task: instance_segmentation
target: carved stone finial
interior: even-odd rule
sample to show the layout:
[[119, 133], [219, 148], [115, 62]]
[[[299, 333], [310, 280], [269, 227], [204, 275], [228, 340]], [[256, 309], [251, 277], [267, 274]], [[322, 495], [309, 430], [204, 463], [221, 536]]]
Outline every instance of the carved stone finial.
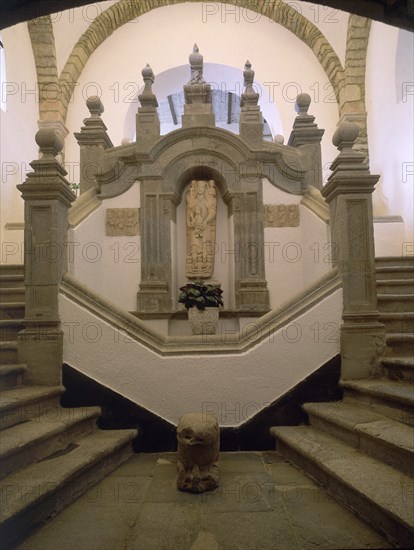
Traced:
[[63, 140], [57, 135], [53, 129], [49, 128], [41, 128], [36, 134], [35, 138], [36, 142], [39, 147], [42, 154], [44, 158], [54, 158], [62, 151], [63, 147]]
[[153, 94], [152, 86], [155, 80], [155, 77], [152, 69], [148, 63], [141, 72], [145, 84], [144, 89], [142, 93], [139, 97], [140, 102], [143, 108], [155, 110], [158, 106], [158, 102], [154, 93]]
[[86, 99], [86, 104], [90, 113], [92, 117], [97, 118], [95, 117], [100, 117], [103, 112], [104, 112], [104, 108], [103, 104], [101, 100], [98, 96], [91, 96]]
[[300, 93], [297, 97], [295, 105], [295, 110], [298, 114], [298, 116], [309, 116], [308, 114], [308, 110], [311, 103], [311, 98], [309, 94], [305, 93]]
[[153, 83], [155, 79], [155, 77], [152, 69], [148, 63], [147, 63], [145, 67], [142, 69], [141, 73], [143, 77], [144, 81], [149, 80]]
[[203, 75], [203, 56], [199, 53], [199, 49], [197, 45], [198, 44], [194, 44], [193, 51], [190, 55], [189, 58], [191, 73], [190, 81], [187, 83], [191, 85], [198, 84], [204, 84], [205, 82]]
[[333, 145], [337, 147], [341, 151], [348, 149], [352, 149], [352, 147], [359, 134], [359, 127], [351, 122], [344, 121], [339, 125], [334, 134], [332, 140]]
[[283, 145], [284, 143], [284, 136], [280, 134], [276, 134], [274, 137], [274, 143], [277, 143]]
[[247, 60], [244, 69], [243, 73], [244, 81], [244, 92], [241, 97], [241, 101], [240, 104], [242, 108], [247, 105], [254, 106], [258, 106], [259, 95], [260, 94], [256, 93], [253, 87], [255, 73], [249, 60]]
[[253, 85], [255, 73], [253, 69], [251, 69], [252, 65], [248, 59], [245, 64], [243, 75], [244, 77], [244, 83], [245, 87], [248, 87]]

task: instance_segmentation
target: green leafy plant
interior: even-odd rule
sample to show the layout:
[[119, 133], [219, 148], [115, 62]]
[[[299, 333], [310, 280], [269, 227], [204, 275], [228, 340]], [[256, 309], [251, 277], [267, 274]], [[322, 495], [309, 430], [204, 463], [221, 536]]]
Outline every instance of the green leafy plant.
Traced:
[[203, 282], [204, 281], [194, 281], [179, 288], [180, 291], [178, 299], [178, 303], [183, 303], [187, 310], [194, 306], [203, 311], [207, 307], [216, 307], [223, 306], [223, 302], [221, 296], [223, 292], [220, 288]]

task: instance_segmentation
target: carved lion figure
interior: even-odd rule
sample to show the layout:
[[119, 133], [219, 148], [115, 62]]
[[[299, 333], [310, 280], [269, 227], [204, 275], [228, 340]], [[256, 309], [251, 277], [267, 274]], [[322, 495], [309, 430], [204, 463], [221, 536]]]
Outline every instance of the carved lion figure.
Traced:
[[177, 429], [178, 450], [177, 473], [177, 487], [179, 490], [198, 493], [216, 488], [218, 484], [219, 432], [218, 422], [214, 416], [201, 413], [189, 413], [180, 417]]

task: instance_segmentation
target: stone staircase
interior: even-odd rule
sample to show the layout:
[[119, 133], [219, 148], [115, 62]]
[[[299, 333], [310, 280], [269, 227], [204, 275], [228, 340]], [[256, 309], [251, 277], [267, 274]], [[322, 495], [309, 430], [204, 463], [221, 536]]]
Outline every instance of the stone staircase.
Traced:
[[17, 348], [17, 333], [23, 328], [24, 306], [24, 283], [23, 266], [0, 266], [0, 273], [0, 408], [1, 412], [0, 477], [1, 510], [0, 517], [0, 538], [3, 548], [13, 548], [32, 531], [84, 493], [94, 484], [132, 455], [132, 441], [137, 434], [136, 430], [118, 430], [104, 431], [96, 428], [101, 409], [95, 407], [79, 408], [64, 408], [60, 406], [60, 398], [64, 391], [63, 387], [25, 385], [26, 365], [18, 363]]
[[414, 288], [414, 263], [412, 259], [381, 258], [376, 261], [377, 287], [380, 321], [385, 323], [387, 348], [382, 361], [382, 375], [374, 379], [351, 380], [341, 381], [344, 394], [342, 401], [325, 403], [309, 403], [302, 406], [309, 418], [309, 425], [290, 427], [271, 427], [271, 433], [276, 439], [276, 448], [288, 459], [325, 487], [329, 493], [345, 504], [386, 536], [393, 545], [404, 548], [414, 548], [414, 504], [413, 500], [414, 474], [414, 361], [413, 352]]

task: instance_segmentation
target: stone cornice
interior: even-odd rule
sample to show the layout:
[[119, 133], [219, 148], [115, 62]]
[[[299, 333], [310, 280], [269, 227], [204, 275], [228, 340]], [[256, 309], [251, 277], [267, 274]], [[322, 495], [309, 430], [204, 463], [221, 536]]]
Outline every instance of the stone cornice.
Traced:
[[338, 269], [335, 268], [293, 299], [284, 305], [267, 313], [249, 325], [249, 330], [222, 335], [166, 337], [148, 327], [148, 325], [130, 313], [120, 308], [113, 303], [84, 285], [68, 273], [64, 275], [60, 290], [60, 295], [84, 308], [105, 322], [123, 331], [130, 337], [161, 356], [174, 355], [233, 354], [244, 353], [267, 338], [271, 334], [287, 325], [342, 287]]

